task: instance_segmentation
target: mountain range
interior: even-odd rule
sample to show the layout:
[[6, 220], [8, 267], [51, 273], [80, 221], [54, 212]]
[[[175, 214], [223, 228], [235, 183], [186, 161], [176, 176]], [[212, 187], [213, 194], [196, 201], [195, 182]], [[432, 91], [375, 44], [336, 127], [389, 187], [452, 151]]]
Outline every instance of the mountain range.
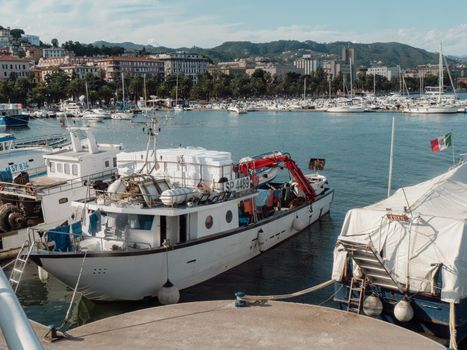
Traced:
[[[201, 54], [206, 56], [214, 62], [235, 60], [241, 58], [262, 56], [280, 62], [290, 62], [306, 53], [331, 58], [340, 58], [342, 48], [355, 48], [356, 56], [356, 65], [363, 65], [368, 66], [375, 63], [379, 63], [389, 66], [395, 66], [399, 65], [403, 68], [408, 68], [423, 64], [434, 64], [438, 62], [438, 54], [408, 45], [395, 42], [380, 42], [368, 44], [345, 42], [319, 43], [311, 40], [301, 42], [293, 40], [280, 40], [266, 43], [254, 43], [247, 41], [229, 41], [212, 48], [186, 47], [176, 48], [137, 44], [130, 42], [114, 43], [103, 41], [95, 41], [94, 45], [100, 47], [104, 46], [108, 47], [115, 46], [123, 47], [127, 51], [139, 51], [144, 50], [149, 53], [155, 53], [181, 51], [187, 51]], [[460, 58], [450, 57], [450, 61], [464, 61]]]

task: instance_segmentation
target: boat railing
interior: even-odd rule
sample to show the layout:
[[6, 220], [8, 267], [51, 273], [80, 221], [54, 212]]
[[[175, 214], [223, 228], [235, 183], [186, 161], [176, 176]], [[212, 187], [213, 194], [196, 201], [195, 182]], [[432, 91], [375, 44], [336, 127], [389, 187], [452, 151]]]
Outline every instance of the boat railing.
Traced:
[[[94, 190], [96, 200], [99, 205], [108, 206], [115, 203], [126, 203], [129, 205], [137, 205], [141, 204], [149, 208], [168, 207], [178, 207], [197, 206], [217, 203], [236, 198], [255, 192], [255, 188], [251, 187], [250, 189], [241, 192], [219, 191], [200, 192], [175, 195], [181, 197], [185, 196], [185, 198], [178, 203], [174, 203], [171, 205], [164, 204], [160, 198], [159, 194], [155, 195], [139, 193], [123, 192], [111, 192], [100, 190]], [[81, 200], [77, 202], [85, 203], [87, 200]], [[89, 198], [89, 201], [93, 201], [93, 198]]]
[[62, 134], [54, 134], [52, 135], [42, 136], [20, 139], [15, 140], [15, 148], [22, 148], [34, 146], [59, 146], [63, 145], [68, 142], [67, 136]]
[[[70, 227], [70, 232], [65, 232], [57, 230], [59, 227], [53, 229], [45, 230], [34, 228], [30, 228], [28, 231], [28, 240], [34, 244], [36, 251], [41, 250], [47, 250], [51, 252], [72, 252], [76, 253], [80, 251], [90, 250], [85, 247], [81, 247], [80, 243], [87, 240], [93, 240], [99, 242], [99, 246], [102, 247], [109, 246], [109, 243], [116, 243], [116, 246], [112, 246], [111, 251], [125, 251], [133, 249], [143, 250], [152, 249], [153, 247], [149, 242], [137, 241], [126, 239], [126, 232], [120, 232], [119, 237], [109, 229], [105, 237], [98, 237], [91, 235], [85, 235], [81, 232], [77, 233], [72, 232], [71, 226], [65, 225]], [[65, 246], [68, 247], [64, 250], [56, 249], [57, 243], [56, 241], [59, 236], [61, 240], [66, 240]], [[107, 252], [111, 250], [96, 250], [96, 252]]]
[[34, 185], [33, 183], [24, 184], [18, 184], [7, 182], [0, 182], [0, 194], [9, 195], [15, 195], [27, 198], [31, 198], [35, 199], [39, 195], [44, 196], [69, 190], [85, 186], [94, 181], [109, 179], [118, 176], [118, 169], [112, 169], [73, 179], [65, 180], [61, 183], [53, 184], [49, 186]]

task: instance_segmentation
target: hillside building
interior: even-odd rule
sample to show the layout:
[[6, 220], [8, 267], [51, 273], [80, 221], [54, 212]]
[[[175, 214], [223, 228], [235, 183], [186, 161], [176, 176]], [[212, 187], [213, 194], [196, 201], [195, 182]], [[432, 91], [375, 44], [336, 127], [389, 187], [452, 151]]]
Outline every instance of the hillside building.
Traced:
[[201, 55], [192, 53], [182, 52], [178, 52], [172, 53], [161, 54], [150, 56], [164, 63], [164, 74], [166, 77], [170, 75], [181, 74], [191, 77], [194, 84], [196, 84], [198, 75], [207, 72], [207, 67], [209, 63], [209, 59]]
[[20, 58], [16, 56], [6, 55], [0, 55], [0, 79], [3, 80], [9, 79], [12, 75], [12, 74], [19, 78], [20, 77], [28, 77], [30, 69], [30, 63], [28, 59]]
[[376, 75], [381, 76], [385, 78], [390, 81], [395, 78], [396, 79], [398, 78], [400, 73], [400, 69], [397, 67], [378, 66], [376, 67], [372, 67], [368, 68], [367, 73], [366, 71], [367, 76], [374, 76]]
[[164, 76], [164, 62], [160, 60], [152, 58], [142, 57], [120, 56], [115, 56], [113, 57], [109, 57], [97, 59], [96, 62], [97, 66], [104, 72], [104, 79], [108, 81], [114, 81], [122, 72], [127, 76], [144, 76], [155, 75]]

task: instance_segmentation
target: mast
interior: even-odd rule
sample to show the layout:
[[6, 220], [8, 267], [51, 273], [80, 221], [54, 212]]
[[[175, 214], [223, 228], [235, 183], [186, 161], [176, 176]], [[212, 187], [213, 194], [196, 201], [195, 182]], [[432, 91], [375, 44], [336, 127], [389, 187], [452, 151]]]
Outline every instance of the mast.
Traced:
[[124, 74], [122, 70], [121, 74], [122, 86], [122, 110], [126, 109], [125, 108], [125, 95], [124, 78]]
[[395, 127], [395, 117], [393, 114], [392, 123], [391, 143], [390, 150], [390, 160], [389, 164], [388, 183], [388, 188], [387, 197], [389, 197], [391, 193], [392, 180], [393, 160], [394, 143]]
[[178, 106], [178, 71], [177, 69], [176, 80], [176, 102], [175, 106]]
[[442, 102], [441, 101], [441, 98], [443, 91], [444, 82], [443, 69], [442, 43], [440, 43], [439, 62], [439, 90], [438, 103]]
[[85, 80], [85, 84], [86, 100], [87, 108], [89, 111], [89, 102], [88, 89], [87, 80]]
[[349, 60], [350, 64], [350, 98], [353, 98], [353, 85], [352, 68], [352, 59], [350, 56]]
[[147, 100], [146, 83], [146, 74], [143, 74], [143, 80], [144, 96], [144, 107], [147, 107]]
[[306, 92], [306, 75], [304, 78], [304, 86], [303, 95], [303, 99], [305, 102]]
[[373, 88], [374, 96], [376, 96], [376, 72], [374, 72], [373, 75]]

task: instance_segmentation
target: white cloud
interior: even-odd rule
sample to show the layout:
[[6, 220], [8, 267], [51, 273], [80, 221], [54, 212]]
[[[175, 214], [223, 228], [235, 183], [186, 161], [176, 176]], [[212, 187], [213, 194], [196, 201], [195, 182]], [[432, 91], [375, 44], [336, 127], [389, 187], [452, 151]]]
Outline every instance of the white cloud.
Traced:
[[[246, 40], [256, 42], [264, 42], [283, 39], [312, 40], [320, 42], [347, 41], [366, 43], [380, 41], [397, 41], [436, 52], [442, 39], [445, 52], [449, 54], [467, 54], [467, 50], [463, 44], [467, 41], [467, 24], [458, 25], [444, 31], [433, 29], [429, 31], [423, 31], [412, 28], [396, 28], [389, 30], [365, 32], [337, 31], [330, 26], [295, 25], [255, 30], [249, 29], [242, 23], [225, 23], [225, 19], [206, 15], [196, 16], [186, 10], [180, 0], [165, 1], [161, 0], [134, 0], [130, 2], [126, 0], [24, 0], [20, 1], [0, 0], [0, 6], [2, 14], [2, 25], [23, 28], [27, 33], [40, 35], [41, 40], [48, 42], [53, 38], [58, 38], [60, 42], [67, 40], [86, 42], [105, 40], [115, 42], [132, 41], [138, 43], [175, 47], [188, 46], [212, 47], [227, 41]], [[9, 23], [6, 19], [12, 19]]]

